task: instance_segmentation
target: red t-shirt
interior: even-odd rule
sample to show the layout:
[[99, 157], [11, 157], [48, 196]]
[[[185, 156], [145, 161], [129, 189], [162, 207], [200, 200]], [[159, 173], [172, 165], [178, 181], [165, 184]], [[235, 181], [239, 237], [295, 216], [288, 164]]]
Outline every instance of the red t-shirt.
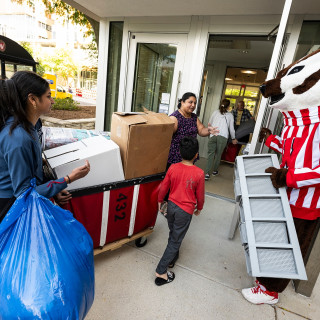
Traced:
[[204, 174], [203, 170], [199, 168], [194, 165], [190, 166], [184, 164], [180, 162], [181, 163], [172, 164], [168, 170], [164, 180], [161, 185], [158, 197], [158, 201], [161, 202], [163, 201], [165, 196], [170, 188], [169, 200], [173, 202], [183, 210], [190, 214], [193, 214], [196, 204], [198, 210], [202, 210], [204, 203], [204, 197], [205, 183]]

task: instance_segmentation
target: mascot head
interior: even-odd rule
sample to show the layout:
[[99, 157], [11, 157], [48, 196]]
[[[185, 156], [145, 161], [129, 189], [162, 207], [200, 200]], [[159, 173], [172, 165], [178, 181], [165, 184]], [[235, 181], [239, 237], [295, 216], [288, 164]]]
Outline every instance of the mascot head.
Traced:
[[320, 49], [310, 54], [293, 63], [284, 69], [279, 71], [275, 79], [269, 80], [262, 84], [260, 88], [262, 95], [267, 98], [270, 97], [270, 106], [285, 111], [291, 111], [313, 107], [320, 106]]

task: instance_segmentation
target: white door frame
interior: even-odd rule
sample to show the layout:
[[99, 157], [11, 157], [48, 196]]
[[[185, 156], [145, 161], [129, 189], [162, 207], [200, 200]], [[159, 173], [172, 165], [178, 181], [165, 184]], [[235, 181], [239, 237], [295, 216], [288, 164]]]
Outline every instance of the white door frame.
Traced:
[[137, 43], [160, 43], [177, 45], [177, 51], [174, 70], [172, 85], [169, 108], [169, 115], [173, 112], [177, 102], [179, 88], [180, 76], [184, 66], [185, 55], [187, 39], [187, 34], [176, 34], [142, 33], [130, 33], [130, 42], [128, 52], [127, 69], [126, 78], [126, 82], [124, 90], [124, 98], [119, 101], [118, 110], [129, 112], [131, 111], [132, 99], [132, 94], [134, 82], [135, 67], [136, 61], [136, 55]]
[[[277, 69], [278, 61], [281, 51], [281, 49], [289, 16], [292, 3], [292, 0], [286, 0], [282, 14], [281, 18], [278, 32], [271, 60], [269, 67], [267, 76], [267, 80], [272, 79], [275, 75]], [[260, 106], [256, 123], [251, 143], [250, 148], [249, 154], [254, 154], [258, 140], [260, 130], [265, 110], [268, 106], [268, 99], [263, 97], [261, 100]], [[261, 146], [260, 151], [261, 151], [263, 146]]]

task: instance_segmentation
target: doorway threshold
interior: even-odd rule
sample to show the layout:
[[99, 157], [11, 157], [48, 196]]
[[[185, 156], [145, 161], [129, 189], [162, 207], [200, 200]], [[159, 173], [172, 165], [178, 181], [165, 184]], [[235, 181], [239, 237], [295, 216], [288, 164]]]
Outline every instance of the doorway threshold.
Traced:
[[208, 192], [205, 192], [205, 195], [211, 197], [226, 201], [233, 203], [236, 203], [235, 199], [230, 198], [226, 197], [216, 194]]

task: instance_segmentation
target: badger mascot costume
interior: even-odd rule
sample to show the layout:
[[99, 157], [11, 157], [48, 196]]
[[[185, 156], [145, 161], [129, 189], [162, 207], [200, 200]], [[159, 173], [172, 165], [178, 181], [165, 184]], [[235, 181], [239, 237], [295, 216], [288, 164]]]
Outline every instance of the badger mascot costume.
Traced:
[[[317, 50], [280, 71], [275, 79], [270, 80], [261, 85], [260, 89], [264, 97], [270, 97], [270, 106], [279, 109], [284, 115], [284, 127], [280, 137], [272, 134], [270, 130], [266, 128], [261, 129], [259, 141], [265, 140], [265, 145], [282, 154], [282, 162], [279, 170], [273, 167], [267, 168], [266, 172], [270, 173], [273, 186], [277, 188], [286, 186], [289, 201], [303, 257], [307, 254], [313, 236], [314, 236], [317, 224], [317, 220], [320, 216], [320, 80], [320, 50]], [[291, 279], [261, 278], [256, 278], [257, 287], [243, 289], [242, 294], [250, 302], [256, 304], [274, 304], [278, 302], [278, 293], [282, 293]]]

